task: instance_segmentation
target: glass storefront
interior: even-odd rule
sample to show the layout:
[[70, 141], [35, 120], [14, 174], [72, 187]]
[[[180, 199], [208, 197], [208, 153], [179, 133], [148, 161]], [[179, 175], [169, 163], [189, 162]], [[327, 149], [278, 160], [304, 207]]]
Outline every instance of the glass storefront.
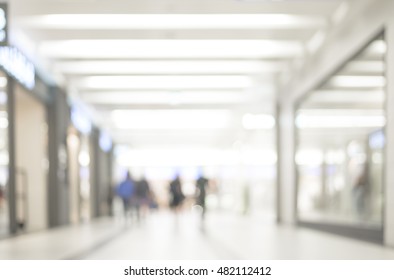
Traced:
[[92, 217], [92, 208], [93, 204], [92, 197], [92, 188], [91, 183], [92, 169], [91, 159], [92, 155], [91, 140], [91, 135], [92, 125], [82, 110], [75, 107], [73, 107], [71, 113], [72, 124], [68, 130], [67, 142], [69, 162], [69, 172], [70, 198], [70, 221], [73, 223], [88, 222]]
[[299, 221], [381, 229], [383, 225], [383, 177], [386, 115], [385, 110], [385, 60], [386, 44], [382, 36], [374, 40], [317, 88], [310, 93], [307, 98], [301, 101], [297, 109], [295, 122], [297, 137], [296, 153], [295, 157], [297, 172], [297, 212]]

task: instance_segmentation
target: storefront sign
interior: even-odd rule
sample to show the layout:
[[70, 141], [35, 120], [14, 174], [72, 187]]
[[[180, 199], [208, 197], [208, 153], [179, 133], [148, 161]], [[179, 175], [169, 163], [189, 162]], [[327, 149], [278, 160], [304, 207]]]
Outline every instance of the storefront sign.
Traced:
[[371, 133], [369, 136], [369, 147], [372, 149], [383, 149], [385, 145], [385, 135], [383, 130], [381, 129]]
[[84, 111], [77, 106], [73, 106], [71, 110], [71, 120], [76, 129], [80, 131], [82, 133], [88, 135], [86, 134], [90, 134], [92, 128], [92, 124], [91, 122]]
[[4, 69], [8, 73], [29, 89], [33, 89], [35, 85], [35, 71], [34, 66], [19, 50], [14, 47], [2, 46], [0, 49], [0, 64]]
[[102, 131], [100, 133], [99, 142], [100, 148], [105, 152], [109, 152], [111, 150], [112, 146], [112, 142], [111, 138], [106, 132]]
[[7, 4], [5, 3], [0, 3], [0, 45], [2, 46], [7, 45], [8, 37], [7, 30], [8, 26], [7, 9]]

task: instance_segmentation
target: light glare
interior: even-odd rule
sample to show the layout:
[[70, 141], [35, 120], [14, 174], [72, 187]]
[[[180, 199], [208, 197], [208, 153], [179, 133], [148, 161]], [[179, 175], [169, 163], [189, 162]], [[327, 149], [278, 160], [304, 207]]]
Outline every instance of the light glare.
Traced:
[[136, 167], [147, 166], [151, 167], [158, 166], [237, 166], [241, 163], [245, 165], [267, 166], [271, 166], [275, 165], [277, 161], [277, 157], [275, 152], [271, 150], [253, 150], [243, 151], [240, 155], [239, 151], [214, 149], [201, 149], [197, 150], [193, 149], [170, 149], [164, 150], [160, 149], [144, 150], [138, 149], [140, 150], [130, 150], [125, 153], [117, 154], [117, 161], [119, 165], [129, 167], [138, 166]]
[[150, 104], [154, 105], [159, 104], [168, 105], [179, 104], [177, 105], [186, 104], [236, 104], [251, 101], [254, 95], [245, 93], [244, 91], [230, 91], [217, 90], [215, 91], [139, 91], [124, 91], [86, 92], [81, 94], [83, 101], [95, 104], [115, 104], [122, 104], [135, 105]]
[[226, 110], [114, 110], [111, 115], [112, 120], [115, 126], [119, 129], [140, 129], [142, 130], [157, 129], [161, 130], [166, 129], [222, 129], [228, 127], [230, 123], [230, 113]]
[[381, 76], [335, 76], [330, 80], [329, 85], [334, 87], [355, 88], [380, 88], [385, 86], [386, 85], [386, 81], [385, 77]]
[[222, 61], [224, 60], [184, 61], [171, 60], [163, 61], [158, 60], [140, 61], [131, 60], [127, 61], [103, 61], [92, 60], [88, 61], [58, 62], [54, 68], [58, 72], [69, 74], [235, 74], [248, 73], [252, 74], [261, 73], [275, 73], [283, 69], [283, 64], [279, 62], [264, 62], [252, 61], [232, 60]]
[[335, 115], [331, 116], [327, 115], [321, 116], [311, 116], [299, 115], [296, 119], [296, 126], [299, 128], [359, 128], [378, 127], [382, 127], [386, 124], [386, 120], [384, 116], [343, 116]]
[[244, 128], [248, 130], [265, 129], [270, 129], [274, 127], [275, 125], [275, 119], [274, 117], [270, 115], [260, 114], [246, 114], [243, 116], [242, 123]]
[[45, 41], [40, 44], [39, 52], [46, 57], [73, 58], [93, 59], [102, 58], [110, 59], [113, 58], [147, 58], [151, 59], [166, 58], [202, 58], [217, 59], [226, 58], [228, 59], [276, 57], [284, 58], [298, 56], [302, 55], [303, 49], [302, 44], [297, 41], [273, 40], [152, 40], [122, 40], [75, 40], [53, 41]]
[[51, 14], [47, 15], [35, 16], [28, 17], [23, 20], [19, 20], [19, 23], [34, 27], [50, 29], [97, 29], [102, 30], [121, 29], [125, 30], [130, 29], [152, 29], [156, 30], [171, 29], [285, 29], [313, 28], [322, 27], [327, 23], [324, 19], [317, 17], [283, 14], [185, 14]]
[[96, 89], [143, 89], [147, 88], [153, 89], [172, 88], [170, 89], [205, 88], [247, 88], [253, 85], [251, 77], [243, 76], [227, 75], [229, 76], [92, 76], [80, 79], [75, 83], [79, 88]]

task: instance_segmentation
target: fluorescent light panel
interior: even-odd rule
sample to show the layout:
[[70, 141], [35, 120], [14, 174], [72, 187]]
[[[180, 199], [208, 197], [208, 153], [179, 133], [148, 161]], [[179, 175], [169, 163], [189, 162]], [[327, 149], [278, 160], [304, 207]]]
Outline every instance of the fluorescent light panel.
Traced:
[[383, 74], [385, 70], [385, 63], [382, 61], [352, 61], [347, 64], [341, 72], [345, 72], [366, 73], [370, 73]]
[[299, 115], [296, 119], [296, 126], [299, 128], [365, 128], [382, 127], [386, 124], [386, 120], [384, 116], [353, 116], [345, 115], [341, 116], [337, 115], [329, 116], [307, 116]]
[[283, 68], [283, 64], [279, 62], [266, 62], [252, 61], [232, 60], [222, 61], [224, 60], [192, 61], [178, 61], [174, 60], [166, 61], [160, 60], [152, 61], [85, 61], [63, 62], [58, 63], [54, 66], [56, 71], [68, 74], [111, 74], [204, 74], [211, 73], [226, 74], [249, 73], [265, 73], [280, 72]]
[[116, 159], [119, 165], [130, 167], [131, 166], [193, 166], [216, 165], [225, 166], [232, 165], [239, 166], [239, 164], [250, 165], [274, 165], [277, 161], [277, 156], [274, 150], [249, 150], [240, 152], [231, 150], [209, 149], [189, 149], [148, 149], [130, 150], [118, 154]]
[[163, 30], [164, 29], [301, 29], [313, 29], [323, 27], [326, 23], [325, 18], [285, 14], [48, 14], [50, 15], [31, 16], [18, 21], [18, 23], [30, 27], [52, 29], [88, 29], [109, 30], [114, 29], [119, 30], [138, 29], [142, 30], [147, 29]]
[[381, 103], [383, 107], [383, 103], [385, 98], [385, 93], [379, 90], [361, 91], [352, 91], [330, 90], [319, 90], [313, 92], [307, 101], [309, 103], [314, 102], [341, 103], [345, 102], [355, 104], [361, 104], [365, 103], [366, 105], [371, 104]]
[[328, 85], [332, 87], [345, 88], [381, 88], [385, 86], [386, 85], [386, 81], [385, 77], [381, 76], [348, 76], [342, 75], [344, 76], [335, 76], [328, 81]]
[[372, 110], [368, 109], [302, 109], [297, 111], [297, 114], [300, 115], [311, 117], [318, 116], [361, 116], [359, 115], [366, 116], [376, 116], [385, 115], [385, 111], [382, 109], [376, 109]]
[[231, 123], [231, 116], [230, 111], [224, 110], [114, 110], [111, 114], [111, 118], [116, 128], [121, 129], [139, 129], [143, 130], [156, 129], [160, 130], [167, 129], [220, 129], [228, 127]]
[[39, 53], [45, 57], [72, 58], [94, 59], [97, 58], [104, 58], [108, 59], [115, 58], [147, 58], [151, 59], [158, 58], [227, 58], [263, 58], [272, 57], [287, 58], [301, 55], [303, 50], [302, 43], [295, 41], [273, 40], [66, 40], [64, 41], [45, 41], [40, 44]]
[[77, 79], [75, 85], [80, 88], [91, 89], [159, 89], [168, 88], [172, 89], [203, 88], [247, 88], [252, 86], [253, 82], [250, 77], [238, 75], [230, 75], [228, 76], [93, 76]]
[[178, 91], [168, 92], [164, 91], [130, 92], [127, 91], [123, 92], [96, 92], [82, 93], [81, 97], [83, 101], [94, 104], [102, 104], [106, 105], [121, 104], [168, 104], [174, 105], [177, 104], [218, 104], [222, 103], [229, 104], [235, 104], [245, 102], [251, 100], [252, 96], [242, 91]]

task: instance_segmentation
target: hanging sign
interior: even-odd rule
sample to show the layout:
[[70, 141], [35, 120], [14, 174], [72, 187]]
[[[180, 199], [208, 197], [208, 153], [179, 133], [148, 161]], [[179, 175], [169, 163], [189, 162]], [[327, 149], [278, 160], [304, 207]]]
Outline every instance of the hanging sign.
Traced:
[[76, 129], [80, 131], [82, 133], [86, 135], [90, 134], [90, 133], [92, 129], [92, 124], [87, 115], [84, 111], [83, 109], [76, 105], [73, 105], [71, 109], [71, 120]]
[[104, 132], [106, 131], [101, 131], [100, 133], [99, 140], [99, 144], [101, 149], [105, 152], [109, 152], [112, 148], [112, 140], [108, 133]]
[[35, 70], [34, 66], [17, 48], [9, 46], [0, 46], [0, 64], [4, 69], [8, 73], [29, 89], [33, 89], [35, 85]]

